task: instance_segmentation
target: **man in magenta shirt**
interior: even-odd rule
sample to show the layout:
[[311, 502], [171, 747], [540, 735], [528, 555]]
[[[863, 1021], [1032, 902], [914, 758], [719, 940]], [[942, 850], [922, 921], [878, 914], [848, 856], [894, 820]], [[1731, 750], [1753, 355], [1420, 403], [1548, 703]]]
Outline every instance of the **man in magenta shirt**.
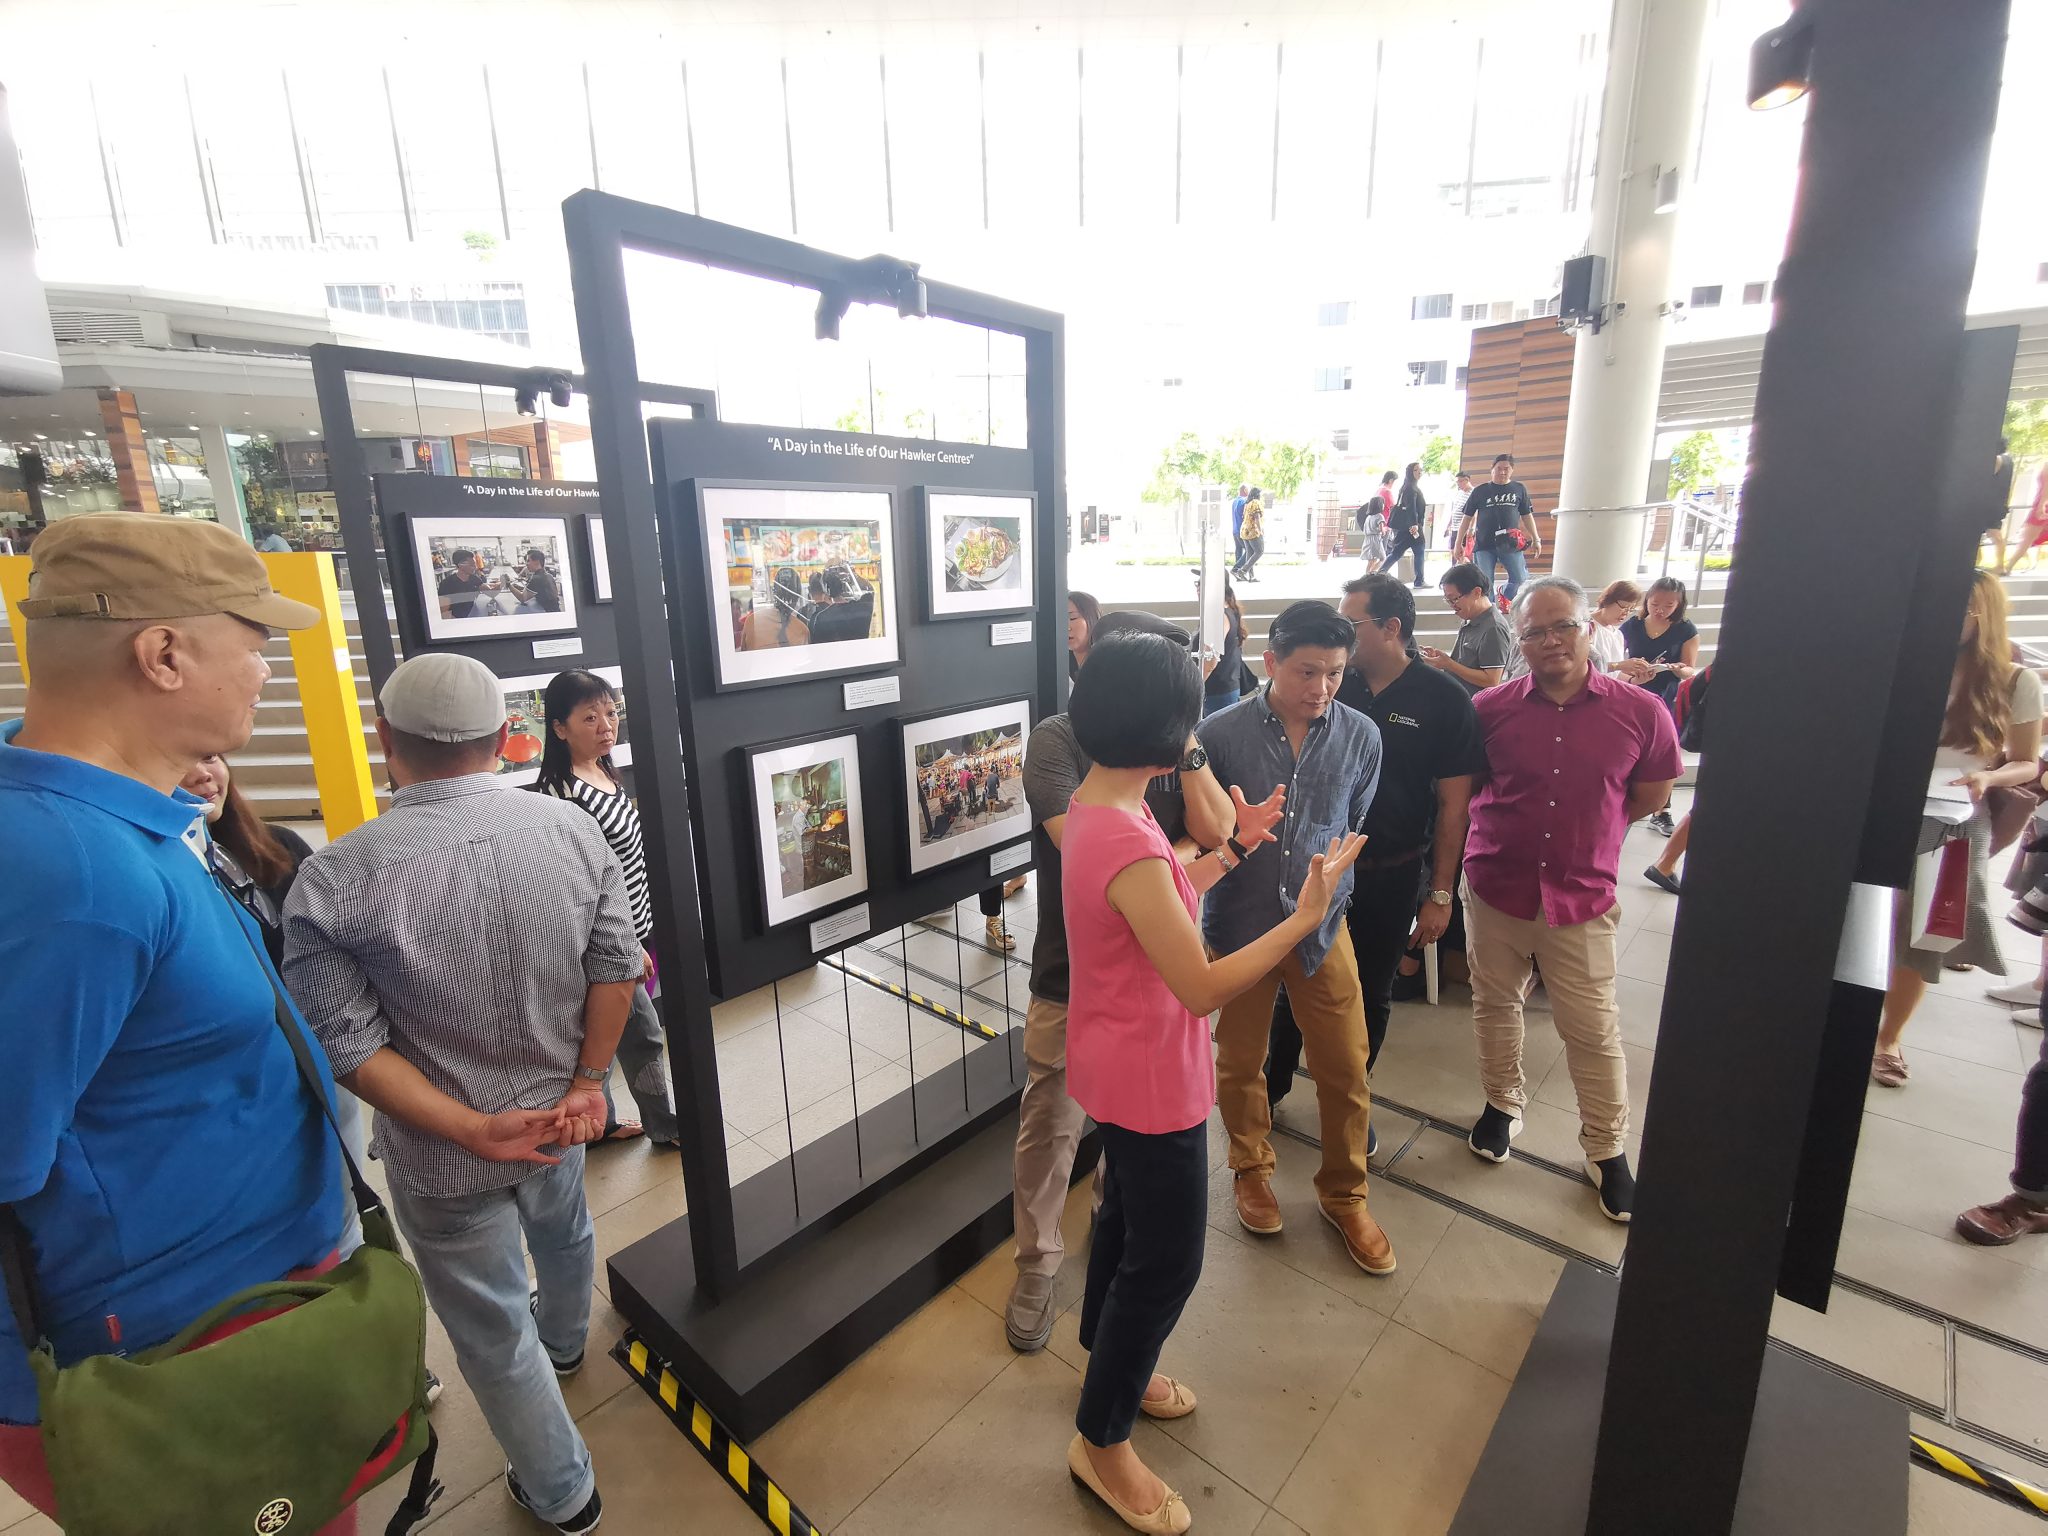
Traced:
[[1604, 1215], [1623, 1223], [1631, 1218], [1635, 1185], [1625, 1152], [1629, 1107], [1615, 993], [1618, 855], [1627, 824], [1665, 806], [1682, 766], [1672, 718], [1655, 695], [1591, 668], [1588, 595], [1570, 579], [1550, 575], [1527, 584], [1516, 607], [1512, 628], [1530, 671], [1475, 698], [1489, 767], [1474, 795], [1465, 861], [1465, 899], [1478, 1057], [1487, 1106], [1468, 1137], [1473, 1152], [1493, 1162], [1505, 1162], [1525, 1105], [1523, 996], [1533, 961], [1540, 966], [1579, 1101], [1582, 1147]]

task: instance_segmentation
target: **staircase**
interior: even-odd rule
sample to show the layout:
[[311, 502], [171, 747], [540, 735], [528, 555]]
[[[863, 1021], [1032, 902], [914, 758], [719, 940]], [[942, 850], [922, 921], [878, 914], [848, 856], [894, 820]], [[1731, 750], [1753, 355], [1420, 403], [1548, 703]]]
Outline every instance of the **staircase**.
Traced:
[[[265, 651], [273, 672], [264, 689], [251, 742], [231, 758], [236, 783], [260, 815], [270, 820], [304, 820], [318, 817], [318, 800], [289, 644], [280, 636]], [[2012, 637], [2048, 659], [2048, 576], [2023, 576], [2008, 580]], [[1244, 646], [1245, 660], [1261, 676], [1269, 623], [1294, 598], [1241, 591], [1249, 637]], [[372, 725], [374, 709], [355, 617], [345, 610], [345, 627], [350, 644], [373, 779], [383, 796], [384, 766]], [[1433, 588], [1418, 593], [1417, 643], [1450, 649], [1458, 624]], [[20, 715], [25, 693], [12, 634], [0, 627], [0, 721]], [[1687, 611], [1701, 631], [1701, 662], [1712, 660], [1721, 624], [1725, 587], [1710, 584]], [[1193, 599], [1149, 605], [1152, 611], [1192, 630], [1199, 620]], [[1105, 610], [1120, 606], [1114, 596], [1103, 594]]]

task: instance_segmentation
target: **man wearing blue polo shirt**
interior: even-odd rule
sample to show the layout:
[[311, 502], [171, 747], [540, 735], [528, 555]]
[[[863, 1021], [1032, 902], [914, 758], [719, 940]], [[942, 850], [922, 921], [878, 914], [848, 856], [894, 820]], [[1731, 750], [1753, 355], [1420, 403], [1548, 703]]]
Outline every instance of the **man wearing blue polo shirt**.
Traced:
[[[24, 718], [0, 726], [0, 818], [8, 847], [0, 909], [0, 1197], [29, 1239], [41, 1316], [61, 1363], [155, 1346], [229, 1293], [328, 1261], [344, 1223], [336, 1146], [277, 1025], [272, 986], [249, 919], [216, 884], [207, 866], [204, 803], [176, 786], [198, 759], [244, 746], [269, 669], [261, 653], [272, 629], [310, 626], [317, 611], [275, 594], [258, 554], [218, 525], [158, 515], [105, 513], [59, 520], [36, 540], [25, 617], [30, 684]], [[37, 1396], [11, 1311], [0, 1307], [0, 1475], [45, 1514], [55, 1514], [38, 1434]]]

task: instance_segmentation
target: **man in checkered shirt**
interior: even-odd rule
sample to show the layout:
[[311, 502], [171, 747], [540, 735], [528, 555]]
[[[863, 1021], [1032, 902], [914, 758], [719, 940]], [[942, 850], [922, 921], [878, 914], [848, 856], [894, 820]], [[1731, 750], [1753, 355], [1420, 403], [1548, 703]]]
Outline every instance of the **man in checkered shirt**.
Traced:
[[[461, 1367], [508, 1459], [507, 1489], [521, 1505], [562, 1533], [592, 1531], [602, 1514], [590, 1458], [557, 1384], [582, 1366], [594, 1278], [594, 1233], [583, 1190], [584, 1144], [600, 1136], [606, 1114], [601, 1089], [645, 967], [622, 869], [594, 819], [574, 804], [504, 786], [494, 775], [506, 733], [502, 684], [480, 662], [447, 652], [410, 658], [384, 684], [377, 727], [396, 790], [390, 811], [309, 858], [285, 906], [285, 979], [327, 1051], [337, 1077], [378, 1111], [372, 1150], [389, 1168], [392, 1207]], [[530, 1298], [522, 1237], [539, 1283]]]

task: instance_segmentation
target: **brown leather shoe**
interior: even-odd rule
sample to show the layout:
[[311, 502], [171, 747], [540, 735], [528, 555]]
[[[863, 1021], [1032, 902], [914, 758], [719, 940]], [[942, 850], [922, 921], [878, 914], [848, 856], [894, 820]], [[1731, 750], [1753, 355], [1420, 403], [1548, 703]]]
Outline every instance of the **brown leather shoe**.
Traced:
[[2048, 1234], [2048, 1207], [2015, 1193], [1996, 1202], [1967, 1210], [1957, 1217], [1956, 1226], [1958, 1233], [1972, 1243], [1989, 1246], [2005, 1246], [2026, 1235]]
[[1390, 1240], [1369, 1212], [1365, 1203], [1360, 1201], [1343, 1208], [1341, 1215], [1323, 1207], [1323, 1218], [1338, 1230], [1353, 1261], [1368, 1274], [1379, 1278], [1393, 1274], [1397, 1266]]
[[1239, 1172], [1234, 1179], [1234, 1196], [1238, 1219], [1245, 1229], [1257, 1235], [1274, 1235], [1282, 1230], [1283, 1220], [1276, 1200], [1271, 1190], [1270, 1177], [1263, 1172]]

